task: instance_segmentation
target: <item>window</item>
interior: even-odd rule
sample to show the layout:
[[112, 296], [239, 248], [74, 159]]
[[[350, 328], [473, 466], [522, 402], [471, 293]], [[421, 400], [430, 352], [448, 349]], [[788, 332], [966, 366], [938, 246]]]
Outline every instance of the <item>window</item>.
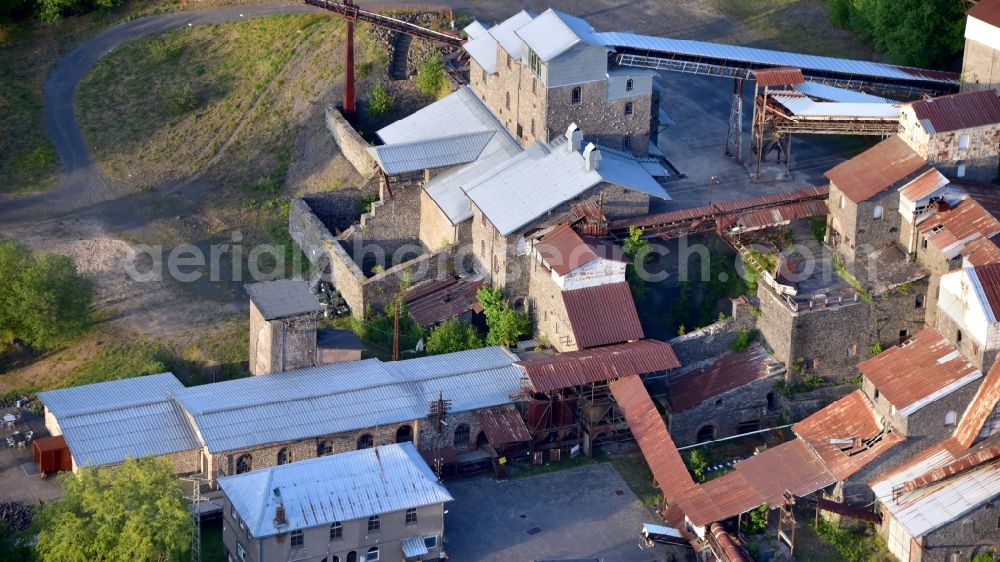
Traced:
[[380, 517], [377, 515], [373, 515], [368, 518], [367, 530], [369, 534], [370, 533], [378, 532], [380, 529]]
[[329, 537], [331, 541], [341, 540], [343, 536], [343, 527], [342, 523], [338, 521], [331, 524]]
[[622, 141], [622, 149], [625, 150], [630, 150], [630, 136], [626, 135], [624, 135]]
[[925, 237], [924, 237], [921, 244], [922, 249], [927, 249], [928, 245], [928, 239]]
[[535, 122], [533, 118], [532, 117], [530, 124], [530, 132], [533, 137], [535, 134]]
[[405, 515], [405, 525], [413, 525], [417, 523], [417, 512], [415, 508], [411, 508], [406, 510]]
[[304, 543], [303, 530], [295, 530], [290, 533], [291, 544], [291, 548], [299, 548], [303, 547]]
[[581, 103], [581, 87], [574, 87], [571, 92], [571, 104], [577, 104]]
[[396, 443], [413, 442], [413, 430], [411, 426], [407, 425], [404, 425], [397, 429], [396, 436]]
[[509, 70], [511, 67], [512, 62], [512, 58], [509, 53], [506, 56], [506, 65]]
[[627, 92], [632, 91], [634, 88], [634, 80], [630, 78], [626, 80], [626, 86], [625, 88]]
[[482, 71], [482, 81], [485, 83], [487, 80], [487, 72], [484, 68]]
[[956, 342], [959, 343], [962, 341], [962, 332], [961, 330], [957, 330], [956, 337]]
[[847, 353], [848, 357], [853, 357], [857, 355], [857, 345], [856, 343], [851, 343], [848, 347], [847, 349]]
[[287, 448], [283, 448], [278, 451], [277, 456], [277, 465], [282, 465], [290, 463], [292, 461], [291, 454]]
[[517, 123], [516, 128], [516, 135], [518, 139], [523, 138], [523, 126], [519, 123]]
[[252, 470], [252, 458], [250, 454], [244, 454], [239, 457], [236, 462], [236, 474], [240, 474], [248, 472]]
[[328, 455], [333, 452], [333, 448], [331, 442], [324, 440], [320, 440], [317, 445], [317, 456], [319, 457]]
[[846, 204], [845, 198], [843, 195], [840, 197], [839, 206], [842, 209], [844, 209]]
[[371, 448], [374, 446], [373, 439], [372, 435], [368, 434], [363, 434], [358, 438], [357, 445], [357, 449], [359, 450]]
[[964, 162], [960, 161], [959, 160], [957, 168], [956, 175], [958, 178], [965, 177], [966, 173], [966, 165]]
[[245, 549], [241, 543], [237, 542], [236, 548], [237, 552], [237, 557], [241, 560], [245, 560], [246, 558], [246, 553]]
[[366, 562], [377, 562], [379, 559], [379, 547], [371, 547], [368, 551], [366, 558]]
[[470, 439], [470, 428], [468, 424], [462, 423], [456, 426], [454, 434], [454, 445], [457, 447], [468, 446]]
[[[537, 54], [532, 50], [529, 49], [527, 56], [528, 66], [529, 70], [534, 76], [539, 77], [541, 76], [541, 61]], [[534, 81], [533, 83], [533, 93], [534, 91]]]
[[624, 116], [628, 116], [633, 114], [633, 103], [631, 102], [626, 102], [624, 106]]
[[957, 411], [948, 411], [945, 416], [945, 426], [954, 426], [957, 422]]
[[881, 205], [877, 205], [874, 207], [873, 216], [874, 220], [879, 220], [883, 218], [883, 208]]
[[437, 548], [438, 536], [428, 536], [424, 537], [425, 547], [430, 550]]
[[915, 299], [915, 307], [916, 309], [920, 309], [924, 307], [924, 296], [922, 295], [917, 295]]
[[510, 94], [508, 91], [505, 95], [505, 105], [507, 110], [511, 110], [511, 103]]
[[901, 343], [905, 342], [908, 338], [908, 330], [899, 330], [899, 340], [897, 340]]
[[880, 393], [878, 389], [874, 389], [874, 399], [877, 400], [879, 399], [880, 395]]
[[777, 395], [773, 392], [769, 392], [766, 397], [767, 401], [767, 410], [775, 410], [778, 405]]
[[968, 134], [963, 134], [959, 136], [958, 149], [964, 149], [968, 148], [969, 144], [970, 138]]
[[715, 431], [715, 427], [712, 425], [706, 425], [701, 428], [697, 431], [696, 440], [699, 443], [710, 441], [714, 440], [716, 435]]

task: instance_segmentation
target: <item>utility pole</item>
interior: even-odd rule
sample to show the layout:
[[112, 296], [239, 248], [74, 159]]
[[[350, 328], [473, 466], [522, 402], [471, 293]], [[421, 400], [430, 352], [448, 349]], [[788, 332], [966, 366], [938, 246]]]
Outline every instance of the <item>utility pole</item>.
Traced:
[[192, 562], [201, 562], [201, 547], [200, 504], [203, 500], [200, 493], [201, 479], [196, 477], [182, 479], [192, 483], [192, 492], [190, 509], [193, 523], [191, 541], [191, 558]]
[[399, 323], [401, 299], [398, 295], [394, 308], [394, 319], [393, 338], [392, 361], [399, 361]]

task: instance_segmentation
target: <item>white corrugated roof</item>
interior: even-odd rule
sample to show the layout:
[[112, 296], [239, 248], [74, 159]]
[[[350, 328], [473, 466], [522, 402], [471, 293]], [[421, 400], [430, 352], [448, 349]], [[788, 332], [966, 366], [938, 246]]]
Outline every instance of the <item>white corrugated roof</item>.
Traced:
[[171, 396], [185, 388], [171, 373], [155, 375], [105, 382], [39, 393], [39, 398], [56, 418], [73, 457], [79, 467], [121, 463], [130, 457], [155, 456], [198, 449], [201, 445], [192, 427]]
[[834, 102], [851, 103], [876, 103], [893, 104], [900, 103], [892, 100], [858, 91], [835, 87], [820, 83], [810, 81], [806, 81], [795, 86], [797, 91], [813, 98]]
[[849, 103], [817, 102], [801, 94], [770, 94], [769, 97], [773, 99], [795, 115], [805, 117], [898, 119], [899, 107], [889, 104], [877, 103]]
[[[605, 181], [655, 197], [665, 200], [672, 200], [665, 190], [652, 176], [645, 165], [660, 166], [654, 162], [644, 162], [612, 150], [601, 147], [602, 158], [598, 171]], [[662, 165], [658, 169], [663, 170]]]
[[585, 20], [554, 10], [550, 8], [514, 32], [542, 59], [546, 63], [582, 41], [603, 48], [603, 44], [596, 35], [593, 29]]
[[[377, 515], [448, 502], [454, 499], [440, 483], [411, 443], [402, 443], [349, 452], [287, 464], [220, 479], [218, 483], [254, 538], [259, 538], [301, 529], [366, 518]], [[280, 503], [284, 508], [286, 525], [275, 526], [276, 508]]]
[[471, 39], [475, 39], [487, 32], [487, 28], [481, 23], [477, 20], [473, 20], [470, 24], [466, 26], [463, 30], [467, 35]]
[[495, 134], [495, 129], [475, 132], [463, 133], [422, 140], [368, 147], [368, 151], [385, 173], [391, 175], [464, 164], [476, 160]]
[[496, 47], [498, 43], [513, 58], [520, 58], [523, 44], [521, 39], [515, 34], [516, 30], [530, 22], [534, 16], [528, 12], [522, 10], [506, 20], [490, 28], [487, 33], [482, 34], [463, 44], [463, 47], [476, 62], [492, 75], [497, 69], [497, 56]]
[[474, 163], [453, 169], [434, 177], [423, 187], [428, 195], [446, 215], [454, 226], [472, 217], [471, 202], [462, 186], [477, 183], [479, 178], [493, 170], [506, 165], [510, 157], [521, 151], [519, 149], [515, 152], [507, 152], [503, 150], [498, 150], [483, 156]]

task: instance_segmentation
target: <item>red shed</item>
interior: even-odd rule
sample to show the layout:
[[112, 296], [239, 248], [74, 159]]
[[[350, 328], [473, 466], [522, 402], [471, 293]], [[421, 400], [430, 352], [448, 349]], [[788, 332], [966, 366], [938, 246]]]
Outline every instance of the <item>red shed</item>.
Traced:
[[40, 471], [45, 474], [72, 470], [72, 462], [69, 449], [66, 444], [64, 437], [60, 435], [41, 438], [33, 441], [33, 461], [38, 466]]

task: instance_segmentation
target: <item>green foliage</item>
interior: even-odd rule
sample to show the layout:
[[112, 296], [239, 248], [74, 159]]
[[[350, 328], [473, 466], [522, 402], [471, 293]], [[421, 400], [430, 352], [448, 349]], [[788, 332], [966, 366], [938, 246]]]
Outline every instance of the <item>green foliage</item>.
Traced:
[[767, 523], [768, 513], [770, 509], [768, 504], [766, 503], [750, 511], [747, 521], [746, 529], [749, 534], [758, 534], [764, 532], [767, 527]]
[[634, 260], [643, 252], [643, 258], [645, 252], [649, 246], [649, 242], [642, 239], [643, 229], [638, 226], [633, 225], [629, 227], [628, 237], [623, 241], [623, 252], [630, 258]]
[[883, 53], [888, 62], [928, 68], [947, 69], [953, 58], [963, 48], [963, 41], [965, 3], [958, 0], [827, 0], [828, 15], [835, 24], [853, 30]]
[[677, 329], [677, 334], [678, 336], [682, 336], [686, 335], [687, 331], [687, 330], [685, 326], [686, 325], [680, 324]]
[[375, 83], [371, 88], [369, 92], [369, 97], [368, 110], [371, 115], [378, 116], [383, 115], [392, 109], [395, 99], [385, 88], [381, 83]]
[[447, 82], [443, 63], [439, 55], [435, 54], [421, 62], [417, 67], [416, 84], [417, 89], [424, 94], [438, 96], [446, 86]]
[[165, 351], [157, 345], [148, 343], [133, 344], [125, 343], [104, 347], [93, 356], [70, 370], [67, 386], [74, 386], [160, 373], [171, 370], [168, 366], [170, 359]]
[[736, 337], [730, 345], [730, 349], [737, 352], [742, 351], [748, 348], [750, 344], [756, 340], [758, 333], [756, 329], [750, 329], [748, 330], [741, 330], [738, 332]]
[[754, 268], [752, 263], [746, 254], [742, 256], [743, 274], [743, 279], [746, 289], [747, 294], [752, 295], [756, 295], [757, 293], [759, 278], [760, 276]]
[[872, 303], [873, 299], [866, 289], [845, 267], [839, 255], [834, 255], [833, 264], [834, 269], [837, 274], [857, 291], [860, 298], [866, 302]]
[[394, 317], [397, 303], [399, 307], [399, 347], [401, 351], [414, 348], [424, 336], [423, 328], [413, 320], [408, 313], [404, 295], [409, 286], [408, 276], [404, 275], [398, 291], [385, 307], [383, 314], [375, 315], [365, 315], [369, 318], [361, 322], [355, 327], [355, 331], [362, 340], [386, 352], [391, 352], [393, 346], [394, 332]]
[[707, 480], [706, 471], [709, 465], [709, 456], [703, 448], [696, 448], [690, 450], [683, 455], [685, 463], [697, 482], [702, 483]]
[[456, 318], [445, 321], [432, 330], [427, 339], [426, 352], [431, 355], [474, 349], [483, 347], [483, 342], [476, 330], [471, 324], [462, 322]]
[[792, 396], [797, 394], [806, 393], [820, 388], [826, 385], [825, 379], [816, 375], [805, 377], [799, 382], [789, 384], [784, 381], [778, 381], [774, 386], [775, 391], [784, 396]]
[[32, 255], [29, 251], [15, 242], [0, 240], [0, 347], [19, 340], [38, 350], [50, 349], [76, 339], [91, 326], [91, 307], [94, 291], [91, 281], [78, 273], [70, 258], [53, 254]]
[[820, 538], [833, 547], [844, 562], [877, 562], [894, 560], [878, 537], [874, 535], [870, 537], [863, 532], [841, 528], [834, 524], [829, 522], [824, 519], [820, 519], [816, 531]]
[[9, 533], [7, 523], [0, 519], [0, 552], [3, 556], [1, 559], [7, 562], [29, 562], [33, 560], [32, 551], [30, 544], [31, 537], [26, 532], [18, 533]]
[[357, 203], [358, 207], [359, 214], [366, 214], [371, 212], [372, 206], [378, 199], [378, 195], [373, 193], [364, 195]]
[[994, 562], [995, 558], [994, 553], [990, 552], [982, 552], [972, 557], [971, 562]]
[[38, 534], [37, 552], [41, 562], [76, 562], [84, 560], [123, 561], [141, 560], [161, 562], [180, 561], [189, 556], [192, 521], [171, 463], [161, 459], [146, 458], [128, 460], [117, 468], [82, 468], [78, 474], [66, 474], [59, 478], [65, 493], [62, 500], [42, 504], [35, 517]]
[[524, 314], [513, 310], [504, 299], [501, 289], [493, 289], [487, 286], [482, 286], [477, 292], [477, 299], [483, 308], [489, 330], [485, 341], [490, 345], [501, 345], [507, 347], [513, 347], [520, 337], [529, 333], [531, 327], [529, 318]]
[[811, 230], [813, 238], [819, 243], [824, 243], [826, 232], [826, 222], [824, 217], [816, 217], [811, 220]]
[[180, 116], [192, 110], [196, 107], [198, 102], [196, 93], [189, 83], [174, 83], [168, 85], [165, 89], [166, 100], [169, 108], [174, 116]]
[[884, 351], [883, 346], [881, 342], [877, 342], [869, 349], [868, 353], [869, 357], [873, 357], [879, 355]]

